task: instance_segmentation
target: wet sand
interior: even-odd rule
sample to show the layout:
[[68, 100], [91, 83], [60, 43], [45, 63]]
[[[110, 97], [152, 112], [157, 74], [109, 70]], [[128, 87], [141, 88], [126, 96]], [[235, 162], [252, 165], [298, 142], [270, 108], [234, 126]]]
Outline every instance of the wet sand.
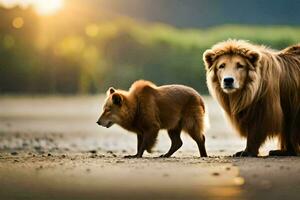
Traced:
[[265, 156], [268, 150], [276, 148], [275, 141], [269, 141], [261, 150], [262, 157], [256, 158], [234, 158], [229, 156], [244, 148], [245, 140], [238, 137], [226, 122], [218, 105], [209, 97], [205, 98], [210, 114], [210, 129], [206, 132], [208, 158], [199, 158], [196, 144], [187, 135], [182, 134], [184, 146], [171, 158], [163, 159], [157, 157], [168, 150], [170, 142], [165, 131], [161, 131], [153, 154], [147, 154], [141, 159], [124, 159], [122, 156], [135, 153], [136, 141], [135, 135], [115, 126], [108, 129], [97, 126], [96, 121], [101, 110], [102, 96], [70, 97], [23, 97], [1, 96], [0, 102], [0, 199], [268, 199], [299, 199], [300, 183], [300, 159], [296, 157], [290, 157], [282, 158]]

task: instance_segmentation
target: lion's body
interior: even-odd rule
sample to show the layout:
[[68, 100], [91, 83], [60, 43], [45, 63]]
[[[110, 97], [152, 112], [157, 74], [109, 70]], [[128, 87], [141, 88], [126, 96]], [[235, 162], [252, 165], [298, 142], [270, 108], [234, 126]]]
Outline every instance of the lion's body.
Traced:
[[[280, 142], [281, 152], [287, 155], [294, 155], [299, 154], [300, 134], [300, 45], [293, 46], [280, 51], [275, 51], [262, 46], [253, 45], [244, 41], [229, 40], [229, 41], [217, 44], [205, 55], [207, 71], [207, 81], [209, 89], [222, 106], [228, 118], [241, 136], [247, 137], [247, 144], [246, 151], [256, 156], [260, 147], [268, 137], [279, 136]], [[214, 64], [220, 57], [225, 55], [234, 56], [239, 56], [247, 62], [250, 66], [247, 72], [247, 76], [244, 82], [244, 87], [232, 94], [227, 94], [223, 92], [215, 76]], [[210, 60], [212, 64], [209, 68]], [[255, 55], [253, 60], [252, 55]]]

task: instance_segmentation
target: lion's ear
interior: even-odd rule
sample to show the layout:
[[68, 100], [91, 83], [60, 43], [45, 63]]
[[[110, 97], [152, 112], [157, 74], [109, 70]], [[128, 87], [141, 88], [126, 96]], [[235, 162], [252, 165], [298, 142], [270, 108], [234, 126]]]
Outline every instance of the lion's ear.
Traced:
[[212, 50], [206, 50], [203, 55], [203, 60], [205, 64], [206, 70], [209, 70], [213, 64], [213, 63], [215, 60], [216, 55], [215, 54]]
[[255, 66], [256, 66], [259, 61], [261, 57], [260, 53], [255, 51], [248, 51], [246, 55], [248, 59], [254, 67]]

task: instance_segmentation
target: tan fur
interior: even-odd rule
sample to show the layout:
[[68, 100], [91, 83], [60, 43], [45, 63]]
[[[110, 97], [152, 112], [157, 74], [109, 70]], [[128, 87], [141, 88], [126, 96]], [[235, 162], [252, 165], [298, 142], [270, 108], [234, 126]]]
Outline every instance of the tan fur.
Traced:
[[[104, 111], [98, 121], [100, 125], [108, 127], [115, 123], [119, 125], [125, 129], [136, 133], [138, 140], [138, 150], [137, 154], [130, 157], [142, 157], [144, 150], [146, 150], [150, 152], [155, 143], [159, 129], [167, 129], [172, 142], [170, 150], [162, 157], [170, 157], [175, 151], [181, 147], [182, 143], [180, 136], [181, 130], [185, 131], [195, 140], [198, 145], [201, 156], [206, 156], [204, 132], [205, 123], [205, 108], [204, 103], [200, 95], [193, 89], [189, 87], [181, 85], [167, 85], [159, 87], [148, 81], [141, 80], [133, 83], [129, 91], [117, 90], [110, 88], [108, 91], [108, 95], [104, 107]], [[120, 98], [122, 100], [118, 105]]]
[[[216, 98], [223, 108], [227, 116], [239, 134], [247, 138], [247, 146], [245, 150], [236, 154], [238, 156], [257, 156], [259, 148], [264, 142], [268, 136], [279, 136], [280, 142], [280, 151], [271, 151], [269, 155], [295, 155], [299, 154], [300, 135], [300, 45], [296, 45], [285, 49], [281, 51], [276, 51], [263, 46], [259, 46], [240, 40], [229, 40], [217, 44], [205, 52], [203, 56], [207, 72], [207, 83], [210, 93]], [[229, 73], [234, 77], [236, 82], [241, 82], [242, 87], [227, 91], [222, 84], [221, 80], [225, 81], [222, 75], [225, 70], [227, 74]], [[247, 64], [241, 69], [235, 68], [239, 62], [238, 58]], [[225, 62], [222, 67], [219, 62]], [[240, 76], [245, 72], [246, 76]]]

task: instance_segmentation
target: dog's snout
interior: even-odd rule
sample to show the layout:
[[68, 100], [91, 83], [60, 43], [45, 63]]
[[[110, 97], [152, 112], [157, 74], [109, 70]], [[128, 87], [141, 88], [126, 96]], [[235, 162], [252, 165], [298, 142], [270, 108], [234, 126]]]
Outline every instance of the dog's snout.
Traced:
[[100, 125], [100, 121], [95, 122], [99, 125]]
[[223, 79], [224, 85], [227, 86], [232, 86], [234, 82], [234, 78], [230, 77], [227, 77]]

